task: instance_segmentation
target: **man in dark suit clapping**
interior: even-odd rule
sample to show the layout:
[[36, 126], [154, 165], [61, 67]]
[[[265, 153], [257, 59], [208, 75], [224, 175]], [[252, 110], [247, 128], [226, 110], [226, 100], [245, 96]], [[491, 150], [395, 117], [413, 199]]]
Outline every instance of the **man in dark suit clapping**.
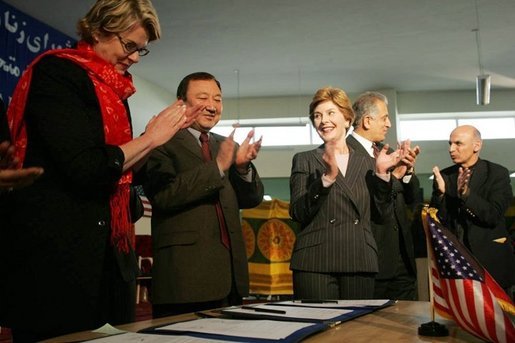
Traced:
[[202, 105], [204, 110], [189, 128], [180, 130], [172, 139], [152, 152], [147, 165], [147, 181], [145, 191], [153, 207], [151, 224], [154, 257], [152, 286], [153, 316], [157, 317], [240, 304], [249, 291], [248, 267], [241, 227], [239, 208], [253, 208], [262, 201], [264, 190], [256, 169], [251, 162], [256, 158], [261, 144], [261, 139], [252, 144], [253, 130], [239, 147], [231, 136], [225, 137], [210, 132], [222, 116], [222, 93], [220, 84], [213, 75], [202, 72], [188, 75], [181, 82], [177, 91], [177, 98], [183, 100], [186, 106]]
[[438, 167], [433, 167], [434, 180], [431, 206], [438, 208], [441, 221], [467, 246], [478, 260], [488, 271], [497, 282], [502, 287], [510, 294], [510, 289], [515, 283], [515, 257], [511, 238], [506, 228], [505, 215], [513, 196], [509, 172], [505, 167], [478, 157], [482, 146], [482, 141], [480, 133], [475, 127], [468, 125], [458, 127], [451, 132], [449, 143], [449, 153], [454, 165], [440, 171]]
[[[394, 211], [379, 220], [372, 220], [372, 230], [378, 249], [379, 271], [375, 279], [374, 298], [406, 300], [416, 300], [416, 267], [414, 253], [414, 244], [411, 229], [411, 224], [408, 218], [408, 207], [413, 208], [419, 197], [419, 181], [414, 172], [415, 160], [419, 152], [418, 146], [411, 149], [409, 141], [403, 143], [413, 157], [412, 165], [401, 164], [392, 170], [392, 190], [391, 197], [394, 207]], [[391, 125], [387, 105], [387, 99], [383, 94], [376, 92], [365, 92], [357, 98], [353, 105], [356, 118], [353, 124], [354, 130], [347, 138], [347, 144], [357, 152], [368, 156], [374, 160], [374, 149], [382, 144]]]

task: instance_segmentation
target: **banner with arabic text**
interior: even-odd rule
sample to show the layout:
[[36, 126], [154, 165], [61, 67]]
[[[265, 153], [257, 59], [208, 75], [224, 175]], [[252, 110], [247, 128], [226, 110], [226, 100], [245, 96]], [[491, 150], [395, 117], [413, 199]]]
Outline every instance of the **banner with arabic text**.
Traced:
[[0, 97], [6, 105], [10, 102], [10, 98], [20, 76], [30, 62], [38, 55], [47, 50], [58, 48], [65, 48], [72, 47], [75, 43], [75, 39], [62, 33], [9, 5], [0, 0], [0, 40], [2, 48], [0, 50]]

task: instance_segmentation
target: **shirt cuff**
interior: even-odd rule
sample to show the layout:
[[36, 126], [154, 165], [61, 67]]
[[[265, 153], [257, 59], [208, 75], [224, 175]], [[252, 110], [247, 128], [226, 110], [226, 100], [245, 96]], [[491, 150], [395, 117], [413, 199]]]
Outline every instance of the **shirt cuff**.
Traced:
[[240, 177], [247, 182], [252, 182], [253, 176], [253, 170], [249, 165], [249, 167], [246, 173], [244, 174], [237, 172]]
[[388, 182], [389, 182], [391, 178], [391, 174], [390, 173], [382, 174], [376, 173], [376, 176], [383, 180], [383, 181]]
[[405, 175], [402, 179], [402, 182], [407, 184], [408, 183], [411, 181], [412, 175], [413, 174], [409, 174]]
[[331, 186], [337, 180], [335, 179], [333, 180], [329, 178], [329, 177], [324, 174], [322, 176], [322, 181], [323, 187], [327, 188]]

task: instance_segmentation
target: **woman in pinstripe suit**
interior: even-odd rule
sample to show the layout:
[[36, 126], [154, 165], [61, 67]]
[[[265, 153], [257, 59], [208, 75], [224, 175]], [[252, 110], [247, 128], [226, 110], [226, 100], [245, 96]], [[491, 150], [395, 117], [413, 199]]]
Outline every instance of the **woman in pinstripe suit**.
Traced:
[[389, 180], [388, 170], [401, 160], [403, 151], [398, 150], [391, 154], [386, 153], [388, 146], [378, 152], [375, 166], [369, 166], [375, 162], [366, 156], [354, 153], [346, 144], [346, 133], [354, 118], [351, 102], [343, 90], [335, 88], [327, 87], [317, 91], [309, 107], [310, 118], [324, 144], [314, 150], [298, 153], [293, 158], [290, 182], [291, 201], [290, 214], [293, 219], [301, 223], [301, 231], [297, 237], [290, 265], [293, 273], [295, 299], [372, 299], [374, 288], [374, 275], [378, 272], [377, 249], [371, 230], [371, 216], [391, 210], [389, 196], [391, 188]]

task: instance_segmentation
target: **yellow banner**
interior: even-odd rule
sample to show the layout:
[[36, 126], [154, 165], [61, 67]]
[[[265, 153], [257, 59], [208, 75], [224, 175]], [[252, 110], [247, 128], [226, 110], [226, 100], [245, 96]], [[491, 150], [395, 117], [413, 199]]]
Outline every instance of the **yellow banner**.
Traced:
[[293, 295], [292, 280], [292, 273], [289, 269], [289, 263], [273, 263], [269, 264], [263, 263], [255, 263], [249, 262], [250, 290], [250, 294], [281, 295]]
[[289, 211], [289, 202], [282, 201], [277, 199], [274, 199], [270, 201], [264, 201], [257, 207], [250, 209], [246, 209], [242, 210], [242, 216], [245, 218], [251, 218], [262, 219], [277, 218], [286, 219], [290, 218]]

